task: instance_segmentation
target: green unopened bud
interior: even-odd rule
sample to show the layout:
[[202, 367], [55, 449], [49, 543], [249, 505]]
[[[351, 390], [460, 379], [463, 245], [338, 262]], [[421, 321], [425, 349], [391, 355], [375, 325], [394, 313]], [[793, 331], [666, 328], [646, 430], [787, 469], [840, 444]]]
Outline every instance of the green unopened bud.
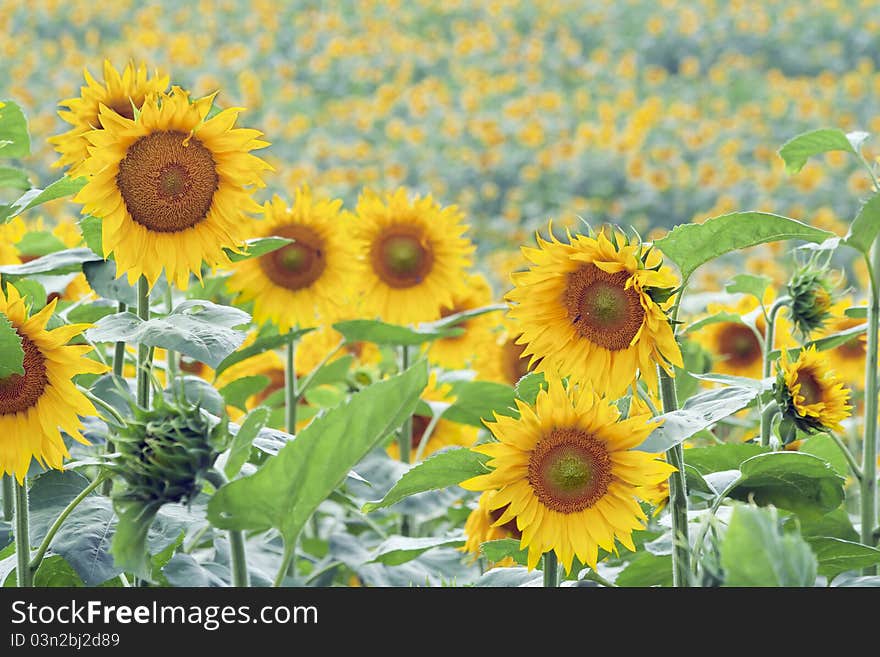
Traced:
[[831, 307], [840, 282], [827, 267], [827, 263], [819, 263], [817, 258], [811, 258], [810, 261], [798, 268], [788, 283], [788, 292], [791, 299], [790, 307], [792, 320], [803, 336], [807, 337], [814, 331], [822, 329], [831, 315]]

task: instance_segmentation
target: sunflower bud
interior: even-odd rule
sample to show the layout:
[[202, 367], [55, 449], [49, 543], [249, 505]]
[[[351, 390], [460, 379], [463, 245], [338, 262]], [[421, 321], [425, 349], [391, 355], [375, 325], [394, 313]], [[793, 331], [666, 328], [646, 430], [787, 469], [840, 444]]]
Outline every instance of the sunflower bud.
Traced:
[[833, 298], [840, 281], [834, 280], [826, 262], [820, 263], [817, 257], [813, 257], [799, 268], [793, 275], [788, 284], [788, 292], [791, 299], [791, 316], [796, 326], [803, 336], [807, 337], [812, 332], [822, 328], [831, 315], [831, 309]]

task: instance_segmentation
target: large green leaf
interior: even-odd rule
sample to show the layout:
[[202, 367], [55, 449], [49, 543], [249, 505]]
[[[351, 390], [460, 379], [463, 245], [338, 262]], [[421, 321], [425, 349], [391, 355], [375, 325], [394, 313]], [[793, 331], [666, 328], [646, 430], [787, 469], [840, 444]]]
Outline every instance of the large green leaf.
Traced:
[[806, 539], [818, 559], [818, 573], [831, 579], [844, 572], [859, 569], [880, 564], [880, 550], [857, 542], [822, 536], [823, 537], [811, 537]]
[[45, 275], [61, 275], [80, 271], [84, 263], [101, 260], [90, 249], [83, 247], [54, 252], [23, 264], [0, 266], [0, 274], [11, 276], [28, 276], [36, 274]]
[[363, 511], [366, 513], [395, 504], [405, 498], [423, 492], [440, 489], [459, 484], [467, 479], [489, 472], [485, 464], [490, 457], [465, 448], [453, 448], [435, 454], [406, 472], [401, 478], [381, 500], [364, 504]]
[[38, 588], [61, 587], [83, 587], [86, 585], [71, 565], [62, 557], [58, 555], [52, 555], [45, 558], [34, 575], [33, 585]]
[[24, 375], [24, 370], [23, 366], [24, 354], [21, 338], [9, 320], [4, 314], [0, 314], [0, 381], [13, 374]]
[[246, 462], [250, 453], [253, 440], [266, 425], [270, 416], [270, 409], [261, 406], [250, 412], [234, 436], [230, 446], [224, 470], [227, 478], [231, 479], [235, 477]]
[[[867, 327], [867, 323], [864, 323], [827, 336], [806, 342], [802, 347], [797, 347], [788, 349], [788, 354], [790, 359], [796, 359], [802, 348], [816, 347], [817, 351], [823, 351], [834, 348], [855, 339], [866, 332]], [[781, 355], [781, 351], [777, 349], [770, 352], [769, 357], [772, 360], [778, 359]]]
[[549, 387], [542, 372], [529, 372], [519, 379], [515, 387], [515, 397], [529, 405], [534, 406], [538, 395], [541, 390]]
[[817, 561], [809, 546], [798, 533], [785, 533], [781, 530], [776, 509], [737, 505], [733, 512], [728, 528], [721, 545], [721, 563], [725, 574], [724, 585], [731, 587], [809, 587], [814, 585], [817, 572]]
[[880, 194], [875, 194], [864, 203], [852, 223], [845, 239], [844, 243], [867, 254], [880, 231]]
[[295, 240], [276, 236], [269, 236], [271, 237], [256, 238], [245, 241], [245, 253], [237, 253], [229, 249], [225, 249], [227, 255], [232, 262], [238, 262], [249, 259], [260, 257], [277, 250], [293, 242]]
[[[137, 307], [137, 289], [128, 283], [127, 276], [117, 277], [115, 261], [98, 260], [84, 263], [82, 270], [91, 288], [101, 297], [123, 303], [131, 307]], [[160, 298], [164, 290], [156, 290], [152, 296]], [[157, 282], [157, 286], [165, 281], [161, 279]]]
[[208, 508], [210, 521], [220, 528], [236, 529], [265, 530], [273, 527], [279, 530], [288, 546], [293, 546], [301, 529], [315, 510], [345, 479], [351, 469], [368, 453], [377, 446], [412, 414], [421, 393], [427, 384], [427, 364], [422, 360], [399, 375], [372, 385], [353, 395], [349, 401], [317, 418], [292, 441], [288, 443], [255, 474], [232, 482], [221, 488], [212, 498]]
[[250, 322], [250, 315], [236, 308], [224, 306], [201, 300], [189, 300], [181, 303], [167, 316], [146, 321], [129, 312], [106, 317], [99, 321], [96, 326], [88, 331], [89, 339], [98, 342], [126, 342], [130, 344], [139, 344], [176, 351], [215, 368], [244, 342], [245, 334], [233, 328]]
[[227, 405], [232, 406], [246, 412], [247, 410], [247, 400], [254, 395], [262, 391], [269, 385], [270, 381], [269, 377], [262, 375], [239, 377], [219, 390], [220, 393]]
[[860, 146], [869, 135], [864, 132], [853, 132], [848, 134], [839, 129], [819, 129], [797, 135], [782, 146], [779, 150], [779, 154], [785, 162], [786, 170], [790, 173], [796, 173], [800, 171], [810, 157], [820, 154], [833, 151], [842, 151], [857, 154]]
[[852, 475], [846, 458], [840, 447], [831, 436], [824, 434], [818, 434], [803, 441], [798, 450], [799, 452], [813, 455], [829, 463], [838, 474], [844, 477]]
[[530, 571], [523, 567], [501, 567], [491, 569], [482, 575], [473, 585], [477, 587], [501, 587], [505, 588], [518, 587], [533, 587], [541, 586], [543, 575], [540, 570], [534, 570]]
[[505, 538], [483, 542], [480, 546], [480, 551], [490, 563], [497, 563], [508, 557], [513, 558], [516, 563], [523, 566], [527, 565], [528, 549], [520, 549], [520, 541], [512, 538]]
[[413, 537], [393, 536], [387, 539], [377, 547], [372, 556], [371, 562], [381, 563], [391, 566], [396, 566], [416, 558], [425, 552], [429, 550], [441, 547], [459, 547], [465, 544], [465, 537], [460, 534], [455, 536], [443, 537], [425, 537], [417, 538]]
[[734, 276], [729, 283], [725, 286], [725, 290], [731, 294], [741, 293], [745, 294], [749, 294], [757, 298], [759, 302], [763, 302], [764, 295], [767, 289], [772, 283], [772, 279], [766, 276], [743, 273]]
[[345, 338], [346, 342], [350, 344], [363, 341], [374, 343], [378, 345], [401, 346], [416, 346], [437, 339], [458, 336], [464, 331], [460, 328], [428, 329], [418, 328], [413, 328], [387, 323], [377, 320], [356, 319], [334, 323], [333, 327]]
[[731, 386], [707, 391], [690, 398], [681, 409], [664, 414], [657, 417], [662, 422], [637, 449], [648, 452], [664, 452], [704, 429], [746, 407], [761, 393], [756, 387]]
[[286, 334], [265, 336], [259, 338], [247, 347], [234, 352], [225, 358], [215, 369], [215, 374], [219, 376], [224, 371], [233, 365], [260, 354], [280, 347], [287, 344], [292, 339], [296, 340], [315, 329], [314, 328], [305, 328], [296, 330]]
[[27, 210], [53, 200], [74, 194], [84, 187], [87, 181], [84, 177], [73, 179], [66, 176], [52, 183], [44, 189], [31, 189], [10, 205], [0, 205], [0, 224], [5, 223]]
[[[24, 191], [30, 189], [30, 181], [27, 172], [13, 167], [2, 166], [0, 169], [0, 189], [12, 189], [20, 191]], [[2, 148], [0, 148], [0, 156], [2, 156]]]
[[673, 586], [672, 565], [672, 557], [668, 555], [656, 555], [645, 551], [635, 556], [629, 564], [623, 569], [615, 580], [615, 584], [622, 587], [647, 587], [656, 586], [669, 587]]
[[0, 158], [23, 158], [30, 154], [30, 140], [25, 116], [20, 106], [11, 100], [1, 100], [0, 105]]
[[516, 414], [514, 398], [515, 394], [514, 388], [508, 385], [485, 381], [461, 381], [453, 383], [452, 390], [456, 400], [443, 415], [446, 420], [479, 427], [483, 427], [483, 421], [494, 421], [494, 413], [510, 416]]
[[684, 454], [687, 465], [692, 466], [703, 475], [707, 475], [711, 473], [734, 470], [739, 470], [741, 464], [746, 460], [754, 456], [771, 451], [770, 448], [753, 443], [731, 443], [729, 444], [712, 445], [705, 447], [697, 447], [686, 450]]
[[687, 281], [691, 275], [699, 266], [730, 252], [774, 241], [796, 239], [819, 243], [835, 235], [787, 217], [763, 212], [737, 212], [708, 219], [703, 224], [682, 224], [677, 226], [664, 237], [654, 242], [667, 258], [675, 262], [679, 267], [683, 280]]

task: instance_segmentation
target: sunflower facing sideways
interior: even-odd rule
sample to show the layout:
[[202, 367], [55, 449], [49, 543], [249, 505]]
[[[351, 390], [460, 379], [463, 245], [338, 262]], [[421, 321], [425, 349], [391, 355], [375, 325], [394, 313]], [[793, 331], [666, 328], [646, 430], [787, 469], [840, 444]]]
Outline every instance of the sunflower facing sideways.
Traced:
[[65, 133], [49, 138], [60, 157], [52, 166], [57, 167], [69, 166], [69, 176], [75, 177], [80, 175], [80, 166], [88, 156], [89, 141], [84, 135], [90, 131], [104, 127], [99, 111], [102, 105], [117, 115], [130, 119], [134, 119], [134, 107], [141, 109], [147, 97], [156, 95], [166, 90], [169, 84], [169, 77], [156, 71], [150, 78], [145, 65], [136, 66], [131, 61], [120, 74], [108, 60], [103, 63], [104, 83], [99, 83], [88, 70], [84, 71], [86, 86], [81, 87], [81, 96], [59, 102], [66, 110], [59, 111], [59, 116], [73, 127]]
[[257, 129], [232, 128], [240, 110], [236, 108], [226, 109], [207, 119], [214, 96], [191, 101], [187, 93], [175, 86], [170, 93], [148, 99], [134, 120], [124, 117], [102, 105], [100, 116], [103, 129], [87, 132], [90, 156], [81, 169], [89, 181], [74, 199], [84, 204], [83, 213], [102, 218], [103, 256], [115, 255], [118, 274], [127, 273], [131, 285], [143, 274], [152, 288], [164, 268], [169, 282], [185, 290], [191, 272], [200, 278], [203, 261], [211, 267], [230, 264], [224, 249], [240, 250], [244, 242], [248, 225], [242, 213], [262, 211], [251, 195], [253, 186], [264, 186], [260, 172], [272, 167], [249, 151], [267, 146]]
[[651, 499], [651, 490], [667, 478], [674, 468], [654, 454], [635, 450], [657, 425], [650, 422], [650, 415], [637, 415], [621, 421], [617, 407], [588, 388], [580, 387], [565, 389], [560, 379], [550, 378], [548, 389], [540, 392], [533, 407], [516, 399], [521, 418], [496, 415], [495, 423], [485, 423], [499, 441], [483, 444], [471, 449], [491, 457], [487, 465], [495, 470], [462, 482], [461, 487], [476, 491], [498, 490], [489, 502], [489, 509], [506, 508], [493, 525], [502, 526], [515, 519], [517, 529], [521, 532], [520, 549], [528, 549], [528, 569], [534, 569], [543, 554], [552, 550], [569, 573], [574, 556], [595, 569], [599, 547], [608, 552], [615, 550], [615, 539], [634, 552], [632, 530], [642, 529], [646, 517], [637, 500]]
[[87, 444], [80, 432], [82, 424], [78, 416], [94, 416], [98, 413], [92, 404], [76, 387], [72, 380], [76, 375], [86, 373], [102, 374], [108, 370], [106, 366], [85, 356], [92, 348], [86, 345], [66, 345], [70, 339], [82, 333], [90, 325], [84, 324], [67, 325], [48, 331], [46, 325], [54, 311], [57, 301], [53, 301], [29, 318], [24, 301], [14, 286], [9, 283], [5, 295], [0, 289], [0, 321], [8, 321], [18, 334], [24, 354], [22, 374], [12, 374], [0, 380], [0, 472], [15, 476], [19, 483], [23, 482], [32, 459], [59, 470], [69, 453], [60, 433], [60, 429], [77, 441]]
[[357, 219], [352, 227], [352, 240], [357, 253], [359, 267], [356, 275], [363, 293], [363, 310], [370, 316], [376, 316], [388, 322], [401, 324], [438, 320], [442, 308], [453, 306], [453, 295], [466, 292], [466, 271], [470, 264], [474, 247], [464, 235], [467, 229], [460, 211], [455, 206], [441, 207], [429, 196], [409, 199], [404, 188], [382, 197], [367, 189], [361, 194], [356, 209]]
[[511, 304], [510, 316], [523, 332], [516, 343], [526, 345], [523, 355], [530, 356], [530, 365], [537, 363], [536, 370], [571, 378], [574, 383], [589, 383], [599, 394], [620, 397], [634, 381], [638, 372], [651, 390], [657, 389], [657, 364], [673, 376], [673, 365], [683, 366], [681, 354], [666, 314], [665, 301], [678, 285], [677, 277], [663, 265], [660, 254], [639, 243], [632, 243], [622, 234], [612, 231], [610, 240], [604, 231], [596, 237], [567, 235], [568, 243], [557, 241], [551, 227], [549, 242], [537, 235], [538, 248], [523, 247], [524, 254], [532, 264], [529, 270], [510, 275], [516, 287], [506, 297]]
[[[469, 319], [456, 325], [463, 331], [460, 335], [438, 339], [429, 343], [428, 356], [431, 362], [449, 369], [465, 368], [480, 352], [489, 347], [488, 343], [495, 339], [492, 330], [497, 322], [493, 311]], [[492, 301], [492, 292], [487, 280], [481, 274], [471, 274], [466, 277], [467, 288], [464, 293], [454, 294], [452, 305], [441, 308], [441, 317], [447, 317], [459, 313], [478, 309], [490, 305]]]
[[801, 350], [796, 361], [790, 362], [787, 349], [782, 350], [777, 379], [774, 390], [777, 403], [785, 418], [802, 431], [809, 433], [820, 431], [843, 431], [840, 422], [851, 415], [852, 407], [848, 404], [850, 391], [844, 387], [841, 381], [828, 367], [825, 355], [818, 353], [814, 344], [808, 348]]
[[264, 220], [256, 225], [259, 236], [276, 236], [293, 239], [292, 243], [266, 255], [239, 263], [228, 281], [229, 288], [238, 292], [238, 303], [254, 301], [254, 320], [258, 323], [274, 322], [282, 334], [297, 326], [306, 327], [314, 326], [316, 314], [334, 319], [347, 301], [347, 290], [354, 278], [354, 255], [347, 237], [348, 218], [342, 208], [342, 201], [315, 198], [306, 186], [295, 191], [293, 206], [288, 207], [278, 195], [264, 205]]

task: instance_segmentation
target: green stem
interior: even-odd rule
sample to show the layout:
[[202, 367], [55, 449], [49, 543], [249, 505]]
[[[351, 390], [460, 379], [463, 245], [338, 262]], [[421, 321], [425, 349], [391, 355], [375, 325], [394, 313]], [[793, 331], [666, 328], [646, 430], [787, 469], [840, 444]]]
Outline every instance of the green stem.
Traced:
[[299, 384], [297, 391], [297, 402], [301, 399], [310, 386], [313, 380], [320, 370], [342, 349], [345, 344], [345, 340], [341, 340], [336, 347], [327, 354], [325, 356]]
[[[141, 344], [138, 347], [137, 370], [137, 404], [146, 410], [149, 406], [151, 351], [147, 345]], [[137, 308], [138, 317], [144, 321], [148, 321], [150, 317], [150, 294], [149, 285], [146, 277], [142, 275], [138, 282], [137, 295], [138, 299]]]
[[[676, 470], [669, 477], [669, 505], [671, 513], [673, 544], [672, 560], [673, 564], [673, 586], [678, 587], [689, 587], [690, 553], [688, 534], [688, 521], [687, 492], [683, 448], [680, 443], [666, 451], [666, 459]], [[658, 366], [661, 398], [664, 413], [675, 411], [678, 407], [676, 395], [675, 381], [663, 368]]]
[[73, 511], [88, 495], [99, 487], [104, 482], [106, 475], [101, 473], [71, 501], [56, 519], [50, 528], [41, 543], [36, 553], [30, 561], [29, 567], [32, 573], [35, 573], [39, 567], [53, 539], [67, 518]]
[[618, 586], [614, 583], [601, 576], [599, 573], [592, 569], [591, 569], [581, 578], [585, 580], [593, 581], [605, 587], [612, 588], [617, 588]]
[[[763, 349], [763, 354], [762, 377], [766, 379], [771, 376], [772, 366], [770, 356], [773, 350], [773, 346], [775, 341], [775, 331], [776, 317], [780, 310], [787, 305], [791, 301], [790, 297], [784, 296], [775, 301], [766, 317], [766, 328], [762, 343]], [[761, 444], [766, 447], [769, 443], [770, 423], [766, 412], [762, 412], [760, 432], [761, 432]]]
[[25, 478], [21, 484], [15, 483], [15, 541], [17, 560], [17, 586], [21, 588], [28, 588], [33, 586], [33, 572], [30, 567], [30, 552], [29, 517], [27, 480]]
[[543, 556], [543, 583], [544, 587], [554, 588], [558, 587], [559, 577], [558, 559], [554, 551], [545, 552]]
[[[411, 453], [413, 422], [411, 414], [404, 422], [398, 435], [399, 460], [408, 465], [411, 463]], [[406, 346], [401, 346], [401, 371], [406, 371], [409, 366], [409, 348]], [[404, 514], [401, 518], [401, 536], [410, 536], [410, 518]]]
[[281, 587], [288, 572], [289, 567], [293, 560], [294, 554], [294, 548], [285, 543], [285, 548], [280, 567], [273, 583], [273, 587]]
[[[95, 405], [99, 406], [107, 412], [121, 426], [126, 424], [125, 420], [113, 406], [90, 391], [82, 386], [77, 385], [77, 389]], [[112, 446], [110, 443], [107, 444]]]
[[[113, 368], [113, 372], [115, 380], [122, 380], [124, 376], [124, 367], [126, 351], [126, 346], [125, 342], [116, 342], [114, 347]], [[101, 492], [105, 495], [109, 495], [112, 488], [112, 479], [106, 478]], [[105, 453], [108, 454], [115, 452], [115, 445], [108, 436], [105, 446]], [[127, 311], [127, 304], [119, 302], [118, 307], [118, 313], [123, 313]]]
[[772, 424], [772, 420], [779, 411], [779, 405], [774, 401], [770, 401], [761, 414], [761, 422], [760, 426], [761, 436], [761, 446], [769, 446], [769, 442]]
[[3, 508], [3, 514], [4, 520], [9, 521], [13, 520], [14, 510], [14, 490], [13, 479], [7, 475], [2, 475], [2, 482]]
[[[175, 388], [175, 383], [180, 374], [179, 365], [179, 354], [174, 350], [168, 349], [166, 355], [166, 388], [174, 394]], [[171, 286], [169, 285], [165, 294], [166, 313], [170, 314], [173, 309], [173, 300]]]
[[828, 432], [827, 434], [835, 443], [843, 454], [847, 461], [853, 474], [858, 481], [861, 482], [863, 478], [863, 474], [859, 465], [855, 457], [842, 440], [837, 435], [832, 432]]
[[293, 332], [289, 333], [286, 352], [285, 375], [285, 409], [286, 431], [292, 435], [296, 433], [297, 409], [298, 400], [297, 387], [297, 378], [295, 368], [295, 358], [296, 340]]
[[[868, 311], [865, 377], [865, 428], [861, 471], [863, 476], [860, 485], [861, 525], [861, 543], [874, 547], [875, 544], [874, 532], [877, 522], [877, 463], [878, 359], [878, 327], [880, 327], [880, 293], [875, 281], [871, 283], [870, 290], [870, 301]], [[880, 271], [880, 242], [874, 241], [871, 253], [871, 267], [874, 272]], [[862, 571], [866, 575], [875, 575], [877, 570], [876, 566], [871, 566]]]
[[[250, 587], [250, 582], [247, 564], [245, 541], [242, 531], [229, 529], [228, 534], [230, 549], [231, 572], [232, 578], [232, 586], [237, 587]], [[204, 477], [217, 489], [225, 485], [228, 481], [224, 474], [218, 470], [209, 470]]]

